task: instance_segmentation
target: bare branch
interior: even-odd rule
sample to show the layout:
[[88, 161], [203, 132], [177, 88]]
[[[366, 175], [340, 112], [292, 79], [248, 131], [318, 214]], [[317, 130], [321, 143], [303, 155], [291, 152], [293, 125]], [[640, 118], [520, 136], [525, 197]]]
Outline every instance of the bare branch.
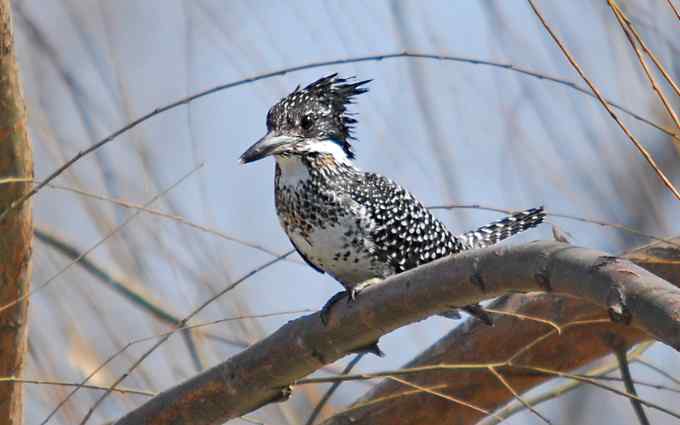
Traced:
[[[615, 333], [627, 348], [650, 338], [636, 328], [609, 323], [606, 313], [602, 308], [589, 302], [550, 294], [528, 294], [503, 297], [491, 304], [494, 309], [507, 310], [525, 315], [542, 317], [558, 323], [563, 331], [561, 335], [538, 322], [518, 320], [508, 316], [495, 318], [493, 329], [474, 320], [456, 328], [410, 362], [405, 367], [418, 367], [442, 364], [475, 363], [489, 363], [507, 359], [521, 351], [523, 356], [514, 358], [527, 364], [544, 365], [556, 370], [566, 371], [585, 366], [593, 361], [611, 353], [612, 347], [605, 340]], [[351, 423], [356, 424], [386, 425], [398, 422], [405, 425], [454, 421], [459, 424], [476, 424], [483, 416], [468, 409], [462, 409], [424, 394], [413, 394], [406, 397], [396, 397], [403, 392], [401, 387], [388, 381], [384, 381], [362, 397], [349, 409], [330, 418], [323, 424], [332, 425]], [[490, 410], [498, 409], [512, 399], [496, 379], [491, 379], [486, 371], [471, 370], [455, 374], [428, 372], [411, 377], [412, 382], [425, 387], [445, 387], [442, 391], [455, 397], [464, 397], [467, 401]], [[626, 254], [626, 258], [680, 287], [680, 237], [666, 242], [654, 242]], [[524, 392], [545, 382], [550, 377], [505, 375], [517, 392]], [[592, 323], [587, 326], [574, 326], [579, 321]]]
[[[617, 347], [615, 350], [615, 354], [617, 359], [626, 390], [629, 394], [637, 395], [633, 380], [631, 375], [625, 348], [621, 347]], [[641, 425], [651, 425], [642, 406], [642, 404], [639, 400], [631, 399], [631, 403]]]
[[[526, 400], [530, 404], [534, 406], [549, 400], [559, 397], [584, 385], [586, 383], [579, 381], [570, 381], [553, 388], [551, 388]], [[595, 379], [613, 371], [618, 368], [617, 361], [609, 361], [606, 364], [592, 368], [587, 372], [585, 376]], [[639, 361], [642, 354], [654, 344], [653, 340], [641, 344], [632, 351], [626, 358], [630, 361]], [[496, 413], [500, 416], [507, 418], [525, 409], [523, 405], [518, 402], [513, 405], [508, 405]], [[477, 425], [496, 425], [500, 423], [495, 417], [488, 417]]]
[[[315, 407], [309, 417], [305, 423], [305, 425], [313, 425], [316, 419], [321, 412], [323, 408], [331, 397], [338, 389], [342, 382], [338, 381], [333, 383], [320, 400]], [[366, 353], [359, 353], [350, 361], [342, 372], [342, 374], [349, 374], [356, 365]]]
[[516, 400], [517, 400], [526, 408], [542, 420], [548, 424], [552, 424], [552, 422], [535, 409], [532, 405], [523, 399], [520, 395], [503, 376], [497, 369], [493, 367], [488, 367], [489, 371], [496, 376], [503, 386], [507, 388]]
[[226, 293], [232, 290], [251, 277], [265, 269], [275, 264], [294, 252], [290, 249], [286, 254], [262, 264], [244, 275], [223, 289], [212, 296], [197, 307], [186, 316], [178, 325], [176, 329], [168, 333], [158, 340], [152, 347], [147, 350], [111, 385], [104, 394], [99, 397], [88, 411], [80, 424], [83, 425], [87, 422], [96, 409], [111, 393], [115, 388], [152, 353], [178, 330], [182, 328], [195, 316], [211, 303]]
[[531, 8], [539, 19], [541, 23], [553, 39], [573, 67], [581, 77], [588, 85], [603, 106], [648, 163], [655, 172], [664, 185], [668, 188], [677, 200], [680, 200], [680, 194], [668, 177], [663, 172], [658, 166], [656, 162], [649, 152], [628, 129], [606, 101], [597, 87], [585, 74], [579, 65], [549, 25], [532, 0], [527, 0]]
[[[20, 303], [45, 288], [74, 265], [116, 234], [138, 216], [142, 210], [136, 210], [121, 222], [107, 233], [93, 245], [83, 252], [76, 258], [63, 267], [55, 274], [39, 285], [12, 300], [0, 305], [0, 313]], [[171, 185], [159, 193], [153, 196], [144, 206], [147, 207], [155, 202], [160, 198], [165, 195], [189, 177], [204, 164], [200, 164]]]
[[[609, 325], [625, 329], [630, 324], [675, 348], [680, 350], [680, 318], [676, 313], [680, 305], [680, 289], [628, 261], [596, 251], [555, 242], [537, 242], [530, 244], [511, 247], [494, 247], [473, 251], [436, 261], [390, 278], [365, 290], [356, 304], [339, 303], [335, 307], [328, 327], [323, 326], [317, 313], [290, 322], [273, 334], [223, 363], [194, 377], [183, 383], [162, 393], [118, 421], [117, 425], [182, 423], [189, 424], [208, 424], [235, 418], [271, 402], [282, 400], [289, 393], [288, 386], [310, 373], [358, 348], [371, 343], [386, 333], [457, 305], [466, 305], [510, 292], [551, 291], [585, 299], [608, 309], [613, 319], [622, 323]], [[471, 284], [472, 280], [483, 283], [483, 293], [479, 285]], [[512, 385], [519, 392], [523, 388]]]
[[[13, 377], [0, 377], [0, 382], [7, 383], [16, 383], [14, 382], [39, 385], [63, 386], [66, 387], [81, 387], [86, 389], [101, 390], [107, 390], [108, 387], [89, 384], [83, 385], [79, 383], [75, 383], [60, 381], [40, 379], [19, 378]], [[157, 394], [156, 392], [144, 390], [120, 387], [118, 387], [115, 391], [121, 394], [131, 394], [151, 397]]]
[[[641, 66], [654, 92], [656, 93], [664, 107], [677, 128], [680, 129], [680, 121], [671, 103], [667, 98], [662, 90], [657, 83], [650, 69], [646, 63], [638, 45], [634, 38], [632, 25], [618, 5], [614, 0], [607, 0], [608, 4], [612, 10], [623, 31], [631, 46], [633, 51], [636, 55]], [[638, 42], [640, 42], [641, 38], [638, 38]]]

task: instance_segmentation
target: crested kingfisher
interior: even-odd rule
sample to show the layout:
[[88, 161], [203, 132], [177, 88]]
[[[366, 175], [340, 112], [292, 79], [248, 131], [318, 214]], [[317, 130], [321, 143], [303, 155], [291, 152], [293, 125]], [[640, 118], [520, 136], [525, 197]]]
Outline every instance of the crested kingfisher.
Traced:
[[[249, 163], [270, 156], [275, 157], [275, 205], [280, 224], [301, 257], [316, 271], [329, 274], [347, 290], [332, 297], [322, 311], [322, 319], [326, 324], [331, 304], [344, 296], [353, 301], [358, 291], [379, 280], [446, 256], [491, 245], [541, 223], [545, 216], [543, 207], [528, 209], [474, 230], [459, 234], [452, 233], [410, 193], [394, 181], [376, 173], [362, 171], [353, 164], [352, 130], [357, 121], [347, 108], [357, 96], [369, 90], [364, 86], [372, 80], [357, 81], [333, 74], [317, 80], [303, 88], [298, 87], [270, 108], [266, 118], [267, 133], [240, 157], [241, 163]], [[462, 308], [467, 312], [490, 324], [490, 318], [478, 304]]]

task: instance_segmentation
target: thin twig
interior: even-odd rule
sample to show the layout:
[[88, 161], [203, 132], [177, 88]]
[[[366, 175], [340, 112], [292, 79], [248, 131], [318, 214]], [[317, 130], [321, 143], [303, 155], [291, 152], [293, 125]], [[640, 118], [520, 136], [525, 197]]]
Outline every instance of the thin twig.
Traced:
[[[205, 96], [224, 90], [266, 79], [308, 69], [334, 65], [338, 65], [371, 61], [379, 61], [400, 58], [411, 58], [458, 62], [470, 64], [495, 67], [563, 85], [588, 96], [595, 97], [592, 93], [572, 82], [542, 73], [522, 68], [515, 65], [486, 60], [456, 56], [414, 52], [403, 51], [399, 52], [314, 62], [286, 68], [275, 71], [259, 74], [229, 83], [219, 85], [180, 99], [155, 109], [135, 119], [106, 137], [78, 153], [55, 170], [29, 192], [9, 205], [0, 215], [0, 222], [2, 222], [10, 210], [17, 208], [78, 161], [113, 140], [151, 118], [162, 113], [188, 103]], [[600, 100], [625, 113], [675, 138], [679, 137], [671, 131], [614, 102], [598, 97]]]
[[[423, 391], [417, 389], [395, 393], [386, 396], [370, 399], [371, 400], [362, 401], [352, 405], [341, 412], [345, 414], [351, 411], [375, 404], [402, 397], [419, 394], [423, 392]], [[428, 389], [433, 390], [437, 390], [447, 388], [450, 384], [445, 383], [426, 387]], [[358, 382], [368, 382], [366, 381], [355, 381]]]
[[397, 376], [408, 375], [431, 371], [452, 370], [475, 370], [486, 369], [489, 367], [500, 367], [507, 366], [507, 362], [479, 364], [475, 363], [469, 364], [445, 364], [427, 365], [409, 368], [405, 368], [393, 370], [355, 374], [341, 375], [328, 377], [306, 378], [301, 379], [294, 382], [293, 386], [298, 385], [302, 385], [324, 383], [331, 383], [339, 381], [353, 381], [380, 378], [384, 378], [388, 376]]
[[475, 369], [479, 370], [484, 369], [506, 367], [528, 370], [583, 382], [606, 390], [627, 398], [637, 400], [647, 406], [663, 412], [680, 420], [680, 413], [669, 409], [648, 400], [643, 399], [636, 395], [603, 384], [592, 378], [549, 369], [535, 366], [505, 362], [500, 363], [476, 364], [442, 364], [400, 369], [387, 371], [330, 377], [318, 378], [310, 378], [298, 380], [294, 385], [299, 385], [317, 383], [335, 382], [339, 380], [343, 381], [373, 379], [380, 377], [388, 377], [393, 380], [396, 376], [420, 373], [425, 371], [444, 370], [466, 370]]
[[[48, 187], [61, 190], [72, 192], [77, 194], [112, 203], [125, 208], [141, 210], [146, 213], [169, 219], [193, 228], [219, 237], [226, 240], [248, 247], [258, 250], [274, 258], [280, 256], [282, 253], [275, 252], [254, 242], [248, 241], [228, 235], [216, 229], [212, 228], [192, 222], [181, 216], [164, 212], [159, 210], [145, 207], [142, 205], [119, 199], [104, 196], [83, 190], [55, 184], [48, 184]], [[291, 259], [287, 259], [287, 261], [294, 262], [298, 264], [303, 264], [299, 261]]]
[[542, 420], [548, 424], [552, 425], [552, 422], [539, 412], [530, 404], [522, 398], [496, 368], [490, 366], [488, 369], [514, 397], [517, 400], [529, 410]]
[[672, 0], [665, 0], [673, 11], [677, 19], [680, 21], [680, 13], [673, 3]]
[[634, 51], [643, 70], [653, 90], [658, 96], [666, 111], [674, 123], [676, 128], [680, 129], [680, 121], [670, 102], [658, 85], [652, 73], [644, 59], [642, 54], [636, 42], [632, 33], [632, 27], [626, 20], [625, 16], [620, 8], [614, 0], [607, 0], [607, 2]]
[[[630, 371], [625, 348], [621, 347], [617, 347], [614, 351], [621, 373], [624, 383], [627, 392], [637, 396], [637, 394]], [[630, 401], [641, 425], [651, 425], [645, 413], [640, 401], [631, 398]]]
[[[96, 368], [87, 376], [80, 383], [76, 384], [77, 388], [72, 391], [63, 399], [55, 407], [41, 423], [41, 425], [45, 425], [61, 408], [78, 391], [80, 387], [86, 387], [86, 383], [101, 370], [130, 347], [137, 344], [159, 338], [168, 337], [179, 331], [198, 328], [215, 324], [246, 319], [271, 317], [279, 315], [284, 315], [308, 311], [304, 310], [289, 311], [268, 313], [257, 315], [247, 315], [225, 318], [207, 322], [199, 323], [192, 325], [186, 325], [182, 327], [178, 327], [170, 331], [154, 335], [131, 340], [118, 350], [110, 355], [107, 359]], [[103, 389], [110, 389], [109, 386]]]
[[591, 89], [606, 110], [638, 150], [655, 172], [664, 185], [670, 190], [677, 200], [680, 200], [680, 194], [673, 184], [658, 166], [654, 159], [648, 151], [627, 128], [607, 102], [593, 82], [588, 78], [566, 47], [557, 36], [547, 22], [532, 0], [527, 0], [531, 8], [539, 19], [541, 23], [564, 54], [572, 66]]
[[546, 319], [526, 315], [514, 312], [492, 309], [487, 307], [483, 307], [484, 311], [489, 312], [495, 314], [518, 318], [518, 319], [522, 320], [527, 320], [545, 324], [553, 328], [558, 334], [562, 334], [562, 329], [558, 324], [553, 321]]
[[[511, 363], [529, 350], [548, 338], [557, 334], [556, 330], [552, 330], [536, 338], [535, 340], [528, 344], [524, 346], [514, 353], [507, 361], [507, 363]], [[595, 324], [609, 323], [612, 321], [609, 319], [589, 319], [585, 320], [579, 320], [567, 323], [561, 326], [562, 331], [563, 331], [572, 327], [585, 326]]]
[[[74, 259], [43, 283], [32, 289], [20, 297], [0, 307], [0, 312], [4, 311], [36, 293], [42, 290], [55, 280], [74, 265], [120, 231], [123, 228], [139, 215], [141, 211], [135, 211], [123, 220], [123, 221], [108, 232], [97, 242], [89, 248], [82, 252], [78, 257]], [[204, 165], [200, 164], [167, 188], [155, 195], [143, 205], [149, 206], [180, 184]]]
[[93, 260], [82, 255], [82, 250], [78, 249], [74, 244], [52, 231], [37, 225], [34, 229], [34, 234], [37, 239], [73, 261], [77, 260], [77, 264], [97, 279], [105, 284], [131, 302], [149, 313], [161, 321], [171, 325], [175, 325], [181, 321], [180, 317], [161, 304], [161, 302], [145, 292], [142, 287], [124, 277], [115, 275]]
[[[141, 287], [125, 277], [116, 275], [106, 270], [102, 265], [87, 257], [81, 257], [77, 264], [99, 280], [107, 285], [137, 306], [148, 312], [157, 319], [170, 325], [176, 325], [181, 321], [181, 317], [149, 294]], [[47, 229], [38, 226], [34, 227], [34, 234], [37, 239], [53, 248], [70, 259], [75, 259], [81, 256], [81, 250], [61, 236]], [[248, 345], [245, 341], [240, 341], [219, 336], [198, 330], [201, 336], [244, 348]]]
[[[312, 425], [318, 416], [321, 412], [323, 408], [330, 398], [337, 390], [342, 383], [343, 382], [334, 382], [317, 404], [308, 419], [305, 423], [305, 425]], [[355, 367], [365, 354], [365, 353], [358, 354], [350, 361], [342, 372], [342, 374], [348, 374]]]
[[676, 412], [665, 407], [642, 398], [629, 392], [619, 390], [613, 387], [602, 384], [591, 378], [576, 375], [564, 372], [538, 367], [526, 365], [519, 365], [513, 364], [512, 367], [523, 368], [528, 370], [532, 370], [545, 373], [549, 375], [558, 376], [564, 378], [581, 381], [587, 383], [596, 387], [601, 388], [614, 393], [639, 402], [647, 406], [663, 412], [680, 420], [680, 412]]
[[451, 401], [455, 403], [469, 408], [486, 415], [491, 415], [501, 420], [505, 419], [487, 410], [474, 405], [465, 401], [437, 391], [413, 383], [397, 377], [388, 375], [386, 378], [410, 387], [417, 389], [422, 392], [423, 392]]
[[[534, 406], [539, 404], [559, 397], [586, 384], [585, 382], [572, 380], [563, 384], [527, 399], [528, 403]], [[594, 368], [585, 373], [586, 376], [595, 379], [598, 377], [616, 370], [618, 366], [616, 361], [609, 361], [605, 364]], [[628, 357], [629, 361], [639, 361], [642, 354], [653, 345], [655, 341], [648, 341], [639, 345], [629, 353]], [[526, 409], [521, 403], [516, 403], [500, 409], [497, 413], [503, 417], [508, 418], [513, 415]], [[477, 425], [497, 425], [501, 422], [496, 419], [488, 417]]]
[[646, 54], [650, 57], [659, 71], [666, 80], [668, 84], [672, 87], [676, 95], [680, 97], [680, 89], [667, 71], [663, 65], [649, 48], [635, 28], [630, 20], [621, 9], [617, 7], [619, 12], [621, 16], [625, 21], [628, 27], [631, 31], [640, 45], [641, 45]]
[[[149, 294], [139, 285], [123, 277], [114, 275], [91, 259], [81, 255], [81, 250], [63, 237], [43, 228], [35, 227], [34, 232], [35, 237], [68, 258], [73, 261], [78, 260], [76, 264], [81, 267], [98, 281], [106, 285], [115, 292], [161, 321], [173, 325], [177, 324], [181, 319], [167, 307], [163, 306], [160, 301]], [[198, 353], [198, 349], [194, 335], [190, 332], [184, 332], [183, 336], [190, 352], [194, 363], [198, 370], [204, 369]]]
[[[102, 390], [106, 390], [108, 387], [89, 384], [85, 385], [82, 385], [78, 383], [72, 383], [60, 381], [36, 379], [9, 377], [0, 377], [0, 382], [29, 384], [74, 387], [81, 387], [87, 389]], [[122, 394], [132, 394], [150, 397], [157, 396], [157, 392], [120, 387], [115, 391]]]
[[6, 177], [8, 178], [0, 178], [0, 185], [16, 183], [31, 182], [35, 181], [33, 180], [35, 179], [30, 178]]
[[[637, 380], [632, 380], [633, 384], [658, 390], [667, 391], [680, 394], [680, 389], [673, 388], [665, 385], [659, 384], [653, 382]], [[625, 380], [621, 377], [599, 376], [595, 376], [582, 375], [578, 374], [576, 375], [591, 377], [589, 378], [605, 381], [611, 381], [622, 382]]]
[[[551, 217], [563, 218], [576, 221], [614, 228], [653, 240], [666, 243], [680, 248], [680, 244], [670, 239], [645, 233], [622, 224], [606, 222], [605, 221], [581, 217], [575, 215], [546, 211], [546, 216]], [[449, 204], [445, 205], [436, 205], [426, 207], [431, 210], [435, 210], [439, 209], [444, 210], [454, 209], [458, 208], [463, 209], [474, 209], [491, 211], [508, 214], [511, 214], [520, 211], [511, 209], [501, 208], [479, 204]]]
[[675, 384], [680, 385], [680, 379], [678, 379], [673, 376], [669, 373], [658, 367], [646, 360], [642, 359], [641, 358], [638, 362], [648, 368], [654, 371], [675, 383]]
[[[219, 297], [232, 290], [244, 281], [263, 270], [276, 263], [282, 260], [287, 256], [293, 253], [294, 249], [279, 257], [271, 260], [250, 271], [236, 281], [214, 295], [200, 305], [188, 314], [179, 324], [178, 328], [184, 327], [188, 321]], [[80, 425], [85, 425], [96, 409], [121, 382], [154, 351], [168, 339], [174, 332], [174, 331], [164, 336], [143, 354], [109, 387], [105, 393], [100, 396], [90, 408], [85, 416], [80, 423]]]

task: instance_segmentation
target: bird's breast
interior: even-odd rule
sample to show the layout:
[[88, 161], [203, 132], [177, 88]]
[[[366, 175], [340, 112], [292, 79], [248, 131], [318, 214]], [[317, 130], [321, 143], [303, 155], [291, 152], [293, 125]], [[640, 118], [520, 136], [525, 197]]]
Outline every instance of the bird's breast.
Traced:
[[385, 273], [383, 265], [377, 263], [373, 251], [373, 244], [370, 237], [372, 222], [368, 216], [366, 208], [355, 202], [347, 195], [311, 181], [298, 180], [294, 182], [280, 177], [276, 189], [276, 204], [278, 216], [282, 227], [298, 250], [313, 264], [340, 281], [344, 286], [349, 287], [374, 277], [384, 277]]

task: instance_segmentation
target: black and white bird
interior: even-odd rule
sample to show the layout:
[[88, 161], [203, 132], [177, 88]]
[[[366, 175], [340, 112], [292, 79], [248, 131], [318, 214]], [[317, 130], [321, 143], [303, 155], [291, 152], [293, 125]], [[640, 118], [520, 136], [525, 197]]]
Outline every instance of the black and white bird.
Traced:
[[[367, 92], [365, 86], [370, 80], [356, 82], [333, 74], [322, 78], [303, 88], [298, 87], [269, 110], [266, 121], [267, 134], [247, 150], [240, 159], [244, 164], [272, 155], [275, 159], [275, 201], [277, 214], [281, 225], [302, 258], [316, 271], [328, 273], [347, 289], [333, 297], [324, 308], [322, 320], [328, 320], [329, 306], [346, 294], [352, 301], [359, 290], [374, 282], [440, 258], [467, 250], [488, 246], [542, 223], [545, 214], [542, 207], [526, 210], [466, 233], [454, 235], [411, 194], [392, 180], [374, 173], [361, 171], [352, 162], [352, 129], [356, 121], [346, 109], [355, 96]], [[488, 323], [490, 318], [476, 305], [463, 308]]]

